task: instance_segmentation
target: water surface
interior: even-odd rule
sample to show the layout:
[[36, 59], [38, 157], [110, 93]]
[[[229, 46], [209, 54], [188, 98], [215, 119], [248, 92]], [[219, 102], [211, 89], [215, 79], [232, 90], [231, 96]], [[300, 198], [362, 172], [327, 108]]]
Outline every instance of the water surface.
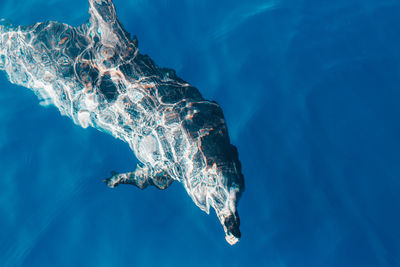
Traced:
[[[237, 145], [247, 186], [239, 205], [243, 237], [238, 245], [231, 247], [225, 242], [222, 229], [216, 216], [208, 216], [194, 206], [178, 182], [165, 191], [150, 188], [143, 191], [126, 185], [110, 190], [101, 181], [112, 171], [130, 171], [137, 163], [127, 145], [93, 129], [81, 129], [52, 107], [46, 108], [39, 106], [36, 97], [27, 89], [9, 84], [4, 74], [0, 75], [0, 225], [0, 266], [318, 266], [400, 266], [400, 196], [399, 127], [400, 107], [400, 2], [387, 0], [320, 1], [312, 0], [250, 1], [114, 0], [120, 19], [128, 31], [138, 36], [140, 51], [150, 55], [158, 65], [176, 69], [180, 76], [197, 87], [207, 99], [216, 100], [223, 108], [233, 144]], [[87, 20], [88, 3], [82, 0], [58, 0], [46, 1], [0, 0], [0, 17], [10, 19], [15, 24], [30, 24], [38, 21], [57, 20], [76, 26]]]

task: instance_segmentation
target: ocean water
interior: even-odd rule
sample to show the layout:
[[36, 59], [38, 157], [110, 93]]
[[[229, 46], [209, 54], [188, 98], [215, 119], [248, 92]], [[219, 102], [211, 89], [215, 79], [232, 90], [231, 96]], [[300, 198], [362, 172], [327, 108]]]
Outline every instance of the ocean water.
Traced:
[[[126, 144], [94, 129], [81, 129], [52, 107], [42, 107], [34, 94], [27, 89], [10, 84], [4, 74], [0, 75], [0, 266], [325, 266], [400, 266], [400, 123], [400, 1], [344, 0], [328, 1], [306, 0], [197, 1], [191, 0], [114, 0], [118, 14], [127, 31], [138, 36], [140, 51], [151, 56], [158, 65], [175, 69], [178, 75], [198, 88], [205, 98], [217, 101], [223, 108], [232, 141], [238, 148], [247, 187], [238, 206], [241, 219], [242, 240], [232, 247], [225, 242], [222, 228], [214, 214], [208, 216], [195, 206], [179, 182], [164, 191], [150, 188], [143, 191], [125, 185], [111, 190], [101, 182], [112, 171], [131, 171], [137, 162]], [[88, 3], [83, 0], [0, 0], [0, 16], [18, 24], [28, 25], [38, 21], [55, 20], [77, 26], [87, 20]]]

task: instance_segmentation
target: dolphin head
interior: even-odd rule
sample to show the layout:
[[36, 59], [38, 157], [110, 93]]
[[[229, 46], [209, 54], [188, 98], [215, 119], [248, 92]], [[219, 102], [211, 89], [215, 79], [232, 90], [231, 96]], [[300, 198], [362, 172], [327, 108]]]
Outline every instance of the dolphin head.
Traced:
[[241, 233], [239, 229], [240, 225], [240, 219], [236, 207], [239, 200], [244, 189], [244, 182], [243, 175], [241, 171], [241, 162], [238, 160], [236, 147], [230, 144], [230, 149], [227, 156], [230, 159], [223, 162], [212, 162], [212, 165], [207, 167], [206, 168], [195, 181], [199, 184], [192, 191], [193, 198], [197, 205], [208, 214], [210, 206], [215, 210], [216, 214], [224, 229], [226, 241], [232, 245], [238, 242], [241, 237]]
[[184, 120], [182, 124], [190, 137], [194, 139], [191, 143], [198, 144], [198, 151], [189, 159], [185, 161], [193, 173], [185, 183], [185, 187], [188, 193], [199, 208], [208, 213], [210, 206], [214, 209], [224, 229], [227, 242], [232, 245], [236, 243], [241, 236], [239, 228], [240, 224], [239, 216], [236, 210], [236, 206], [244, 189], [244, 180], [236, 147], [231, 145], [226, 124], [222, 110], [216, 102], [203, 101], [198, 103], [192, 103], [183, 113]]
[[241, 164], [238, 158], [238, 153], [236, 147], [230, 144], [230, 149], [228, 157], [229, 159], [221, 165], [214, 164], [217, 176], [217, 180], [221, 181], [218, 189], [211, 194], [211, 205], [214, 209], [224, 229], [226, 241], [232, 245], [238, 242], [241, 237], [240, 226], [240, 221], [238, 213], [236, 209], [239, 200], [244, 189], [244, 180], [241, 168]]

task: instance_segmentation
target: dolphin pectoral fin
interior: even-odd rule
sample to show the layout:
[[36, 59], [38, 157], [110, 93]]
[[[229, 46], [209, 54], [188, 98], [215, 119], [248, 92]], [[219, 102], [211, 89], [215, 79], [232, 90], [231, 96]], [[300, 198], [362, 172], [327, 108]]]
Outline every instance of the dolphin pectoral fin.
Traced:
[[121, 184], [130, 184], [135, 186], [141, 189], [144, 189], [149, 186], [154, 186], [161, 190], [165, 189], [172, 183], [173, 179], [167, 174], [165, 172], [155, 173], [146, 166], [142, 167], [138, 165], [135, 171], [121, 174], [114, 172], [111, 173], [111, 177], [104, 180], [108, 187], [113, 188]]
[[121, 174], [113, 171], [112, 173], [111, 171], [111, 177], [105, 179], [105, 180], [102, 181], [107, 184], [108, 187], [113, 188], [114, 188], [120, 184], [131, 184], [133, 180], [131, 177], [134, 177], [134, 172], [125, 173]]

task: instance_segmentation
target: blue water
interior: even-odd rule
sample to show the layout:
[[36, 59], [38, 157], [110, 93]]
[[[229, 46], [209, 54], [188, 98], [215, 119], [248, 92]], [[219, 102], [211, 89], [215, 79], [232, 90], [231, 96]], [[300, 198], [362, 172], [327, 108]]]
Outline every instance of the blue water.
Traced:
[[[114, 0], [120, 19], [128, 31], [138, 36], [141, 52], [148, 54], [160, 65], [176, 69], [180, 76], [200, 89], [204, 96], [220, 103], [225, 113], [232, 141], [238, 148], [247, 187], [239, 204], [243, 237], [238, 245], [231, 247], [225, 242], [222, 228], [215, 215], [208, 216], [195, 206], [178, 182], [165, 191], [150, 188], [143, 191], [127, 185], [110, 190], [101, 181], [112, 171], [130, 171], [137, 162], [127, 145], [93, 129], [81, 129], [52, 107], [42, 108], [31, 91], [8, 83], [3, 73], [0, 78], [0, 266], [295, 266], [400, 266], [400, 106], [400, 2], [396, 0], [341, 0], [331, 1], [309, 0], [219, 0], [151, 0]], [[0, 0], [0, 18], [9, 18], [16, 24], [29, 24], [50, 19], [79, 25], [87, 19], [88, 4], [83, 0]]]

